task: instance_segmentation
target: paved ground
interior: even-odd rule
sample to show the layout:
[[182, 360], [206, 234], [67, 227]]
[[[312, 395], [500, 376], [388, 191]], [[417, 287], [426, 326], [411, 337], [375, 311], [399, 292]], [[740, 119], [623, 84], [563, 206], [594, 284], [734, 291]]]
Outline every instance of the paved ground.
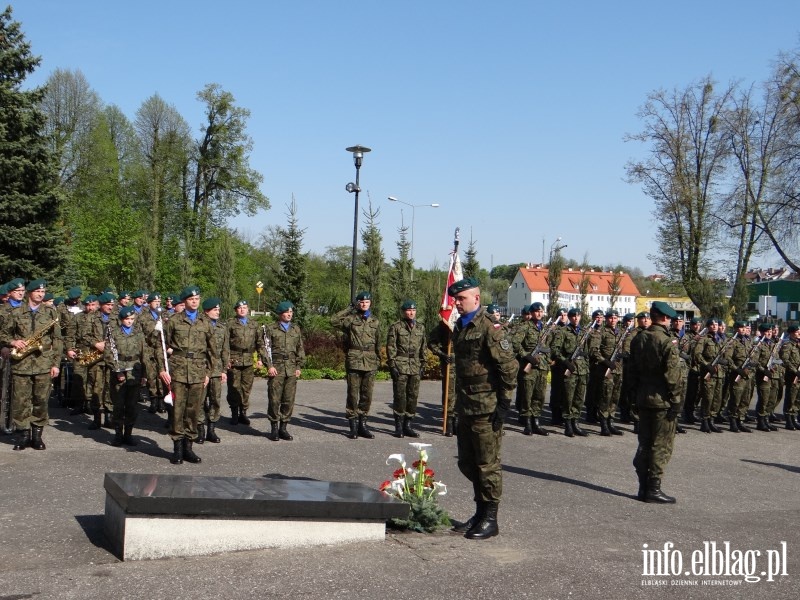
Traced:
[[[102, 530], [104, 472], [175, 473], [256, 477], [303, 477], [377, 485], [391, 473], [384, 460], [393, 452], [409, 452], [408, 440], [391, 437], [390, 383], [377, 383], [373, 409], [376, 440], [348, 440], [344, 435], [344, 382], [300, 382], [292, 443], [266, 440], [265, 383], [258, 380], [253, 394], [255, 409], [251, 428], [220, 426], [221, 444], [199, 446], [202, 465], [170, 465], [171, 444], [158, 416], [142, 414], [139, 444], [134, 450], [111, 447], [109, 431], [89, 432], [88, 417], [68, 417], [60, 407], [51, 409], [51, 426], [45, 430], [46, 451], [12, 452], [9, 437], [0, 437], [0, 600], [31, 598], [338, 598], [704, 598], [798, 598], [800, 564], [800, 432], [702, 434], [695, 428], [679, 438], [663, 489], [679, 499], [675, 506], [646, 505], [633, 499], [637, 485], [631, 464], [636, 436], [601, 438], [593, 426], [589, 438], [525, 437], [513, 422], [504, 439], [504, 494], [500, 512], [501, 536], [478, 543], [450, 533], [431, 535], [388, 533], [384, 542], [316, 548], [252, 551], [206, 557], [120, 563], [109, 551]], [[669, 560], [682, 559], [682, 572], [692, 568], [692, 552], [702, 553], [705, 542], [715, 542], [720, 549], [727, 540], [732, 551], [760, 551], [762, 555], [746, 554], [745, 568], [762, 581], [745, 583], [742, 576], [643, 577], [643, 547], [663, 549], [665, 542], [675, 544]], [[442, 505], [457, 519], [472, 514], [471, 487], [457, 470], [454, 438], [443, 438], [433, 420], [437, 412], [439, 383], [424, 382], [421, 395], [422, 441], [433, 443], [432, 466], [449, 488]], [[767, 550], [779, 550], [786, 541], [786, 575], [766, 582]]]

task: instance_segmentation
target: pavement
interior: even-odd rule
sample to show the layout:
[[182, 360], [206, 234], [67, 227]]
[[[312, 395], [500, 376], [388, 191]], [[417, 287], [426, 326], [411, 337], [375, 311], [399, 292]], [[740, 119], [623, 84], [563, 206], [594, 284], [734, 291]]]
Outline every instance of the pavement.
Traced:
[[[590, 424], [588, 438], [567, 438], [555, 427], [549, 437], [525, 437], [513, 418], [509, 418], [503, 445], [504, 487], [499, 516], [501, 535], [485, 541], [471, 541], [450, 532], [423, 534], [388, 531], [384, 541], [333, 546], [249, 551], [201, 557], [122, 562], [111, 553], [103, 534], [104, 472], [172, 473], [252, 477], [294, 477], [357, 482], [376, 487], [393, 472], [384, 462], [390, 453], [413, 453], [408, 439], [393, 438], [390, 382], [376, 382], [371, 421], [375, 440], [345, 438], [344, 381], [300, 381], [295, 416], [290, 426], [294, 442], [266, 440], [266, 382], [258, 379], [252, 393], [251, 427], [231, 426], [225, 417], [217, 428], [223, 443], [194, 446], [203, 461], [200, 465], [170, 465], [171, 444], [160, 416], [141, 412], [135, 449], [112, 447], [110, 430], [88, 431], [89, 416], [70, 417], [66, 410], [53, 405], [44, 437], [48, 450], [13, 452], [9, 436], [0, 436], [0, 599], [255, 598], [349, 599], [458, 598], [743, 598], [796, 599], [800, 594], [800, 431], [705, 434], [692, 425], [678, 440], [662, 488], [679, 500], [669, 507], [636, 501], [637, 483], [631, 463], [637, 443], [629, 425], [625, 436], [605, 438]], [[420, 395], [419, 441], [432, 444], [430, 465], [449, 490], [440, 503], [456, 520], [472, 515], [471, 486], [457, 469], [455, 439], [440, 435], [439, 382], [423, 382]], [[669, 576], [654, 576], [656, 557], [666, 560]]]

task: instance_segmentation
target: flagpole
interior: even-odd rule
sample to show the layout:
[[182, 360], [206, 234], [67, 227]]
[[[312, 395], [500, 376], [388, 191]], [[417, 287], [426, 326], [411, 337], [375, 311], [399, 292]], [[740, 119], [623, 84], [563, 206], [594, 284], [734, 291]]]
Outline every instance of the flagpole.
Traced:
[[[452, 353], [452, 331], [448, 322], [448, 329], [447, 360], [444, 377], [445, 379], [444, 383], [443, 418], [442, 431], [445, 435], [447, 428], [447, 419], [449, 399], [450, 377], [451, 366], [450, 357]], [[450, 280], [458, 254], [459, 238], [460, 229], [457, 227], [454, 234], [454, 248], [450, 258], [450, 265], [443, 299], [446, 299], [449, 295], [448, 291]]]

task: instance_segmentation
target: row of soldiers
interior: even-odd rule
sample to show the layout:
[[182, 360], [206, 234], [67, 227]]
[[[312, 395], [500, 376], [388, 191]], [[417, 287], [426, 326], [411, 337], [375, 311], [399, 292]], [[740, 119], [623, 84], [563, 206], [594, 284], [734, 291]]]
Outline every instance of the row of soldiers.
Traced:
[[53, 380], [65, 403], [76, 415], [87, 410], [94, 416], [89, 428], [113, 427], [113, 445], [136, 444], [132, 434], [142, 390], [149, 397], [152, 412], [168, 412], [168, 423], [174, 444], [172, 463], [201, 461], [192, 448], [193, 443], [220, 442], [215, 426], [220, 416], [221, 383], [227, 383], [227, 400], [231, 409], [231, 424], [249, 425], [248, 411], [255, 366], [266, 366], [270, 380], [268, 416], [271, 422], [270, 440], [292, 440], [286, 426], [293, 413], [295, 386], [305, 359], [300, 330], [292, 323], [293, 303], [284, 300], [276, 308], [277, 322], [260, 327], [250, 318], [247, 302], [241, 299], [234, 307], [237, 316], [227, 321], [220, 320], [220, 299], [208, 298], [201, 303], [199, 287], [189, 286], [168, 301], [168, 310], [161, 310], [161, 294], [142, 290], [117, 297], [109, 290], [82, 298], [82, 290], [74, 286], [57, 306], [47, 293], [44, 279], [29, 282], [19, 277], [0, 287], [0, 344], [3, 348], [4, 405], [7, 409], [6, 430], [19, 432], [14, 449], [45, 449], [41, 431], [48, 420], [48, 403]]
[[[553, 425], [564, 425], [564, 434], [570, 437], [587, 435], [578, 422], [584, 408], [587, 422], [598, 423], [602, 436], [623, 435], [614, 423], [618, 407], [621, 421], [632, 422], [636, 433], [639, 420], [629, 375], [631, 342], [652, 324], [648, 311], [620, 316], [616, 310], [593, 311], [589, 325], [581, 326], [581, 311], [576, 308], [561, 310], [556, 319], [544, 322], [544, 306], [538, 302], [524, 308], [520, 320], [507, 326], [520, 364], [517, 392], [517, 406], [525, 435], [549, 435], [540, 422], [544, 404], [548, 371], [551, 377], [550, 407]], [[757, 336], [752, 336], [750, 323], [735, 322], [733, 335], [726, 334], [724, 323], [717, 319], [692, 318], [687, 328], [682, 315], [671, 319], [670, 331], [679, 350], [682, 379], [682, 410], [684, 423], [699, 423], [702, 432], [719, 432], [726, 415], [731, 432], [750, 432], [748, 410], [753, 394], [757, 394], [756, 419], [758, 431], [775, 431], [775, 409], [780, 399], [784, 398], [785, 427], [790, 430], [800, 429], [797, 419], [798, 373], [800, 369], [800, 336], [797, 325], [791, 325], [783, 336], [776, 326], [762, 322]], [[490, 304], [488, 311], [499, 321], [499, 310]], [[686, 433], [685, 429], [677, 424], [677, 432]]]

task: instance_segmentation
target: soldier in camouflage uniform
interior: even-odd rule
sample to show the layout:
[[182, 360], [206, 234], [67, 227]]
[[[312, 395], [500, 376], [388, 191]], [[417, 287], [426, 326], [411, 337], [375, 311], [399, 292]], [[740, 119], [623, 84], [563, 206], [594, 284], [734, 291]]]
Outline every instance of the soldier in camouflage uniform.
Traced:
[[539, 420], [542, 412], [547, 382], [547, 373], [550, 369], [549, 350], [545, 345], [549, 341], [543, 338], [548, 332], [542, 320], [544, 313], [544, 307], [542, 303], [536, 302], [529, 306], [530, 320], [522, 327], [518, 329], [513, 337], [513, 347], [519, 363], [517, 396], [520, 400], [520, 414], [524, 428], [524, 435], [538, 435], [546, 436], [550, 433], [541, 427]]
[[71, 396], [73, 407], [69, 415], [79, 415], [89, 412], [88, 367], [80, 362], [80, 356], [86, 352], [90, 352], [91, 348], [84, 345], [84, 331], [88, 327], [89, 319], [96, 310], [96, 296], [88, 295], [83, 301], [83, 310], [74, 315], [68, 324], [66, 337], [64, 341], [67, 357], [71, 360], [73, 365]]
[[236, 316], [228, 321], [230, 364], [228, 368], [227, 387], [227, 400], [231, 410], [231, 424], [236, 426], [240, 423], [244, 425], [250, 425], [250, 420], [247, 415], [254, 378], [253, 353], [258, 353], [257, 365], [260, 369], [267, 360], [263, 336], [259, 327], [249, 316], [249, 308], [246, 300], [239, 300], [234, 306]]
[[698, 421], [695, 416], [695, 412], [698, 400], [700, 381], [700, 375], [699, 368], [693, 358], [694, 349], [701, 335], [703, 324], [702, 319], [698, 317], [693, 317], [690, 322], [689, 331], [683, 338], [679, 348], [680, 352], [687, 356], [687, 362], [689, 369], [687, 380], [684, 409], [683, 413], [684, 417], [684, 422], [690, 424], [694, 424]]
[[756, 407], [757, 421], [757, 430], [766, 432], [777, 431], [777, 427], [772, 426], [769, 421], [770, 407], [773, 396], [773, 374], [767, 366], [775, 348], [775, 341], [772, 337], [772, 327], [766, 323], [762, 323], [758, 328], [763, 340], [754, 357], [755, 365], [754, 378], [757, 397]]
[[282, 301], [277, 305], [275, 313], [280, 319], [266, 328], [266, 338], [269, 343], [267, 355], [268, 377], [268, 418], [272, 427], [268, 438], [273, 441], [284, 440], [290, 441], [294, 438], [287, 430], [288, 423], [292, 417], [296, 393], [297, 381], [305, 364], [305, 354], [302, 333], [298, 325], [292, 323], [294, 305], [289, 301]]
[[444, 411], [446, 398], [447, 414], [442, 416], [445, 420], [445, 436], [452, 437], [455, 431], [455, 421], [457, 397], [455, 391], [455, 370], [453, 366], [454, 357], [450, 345], [452, 333], [449, 327], [443, 320], [430, 332], [428, 340], [428, 349], [440, 360], [441, 386], [441, 400]]
[[156, 330], [156, 326], [161, 320], [161, 294], [154, 292], [147, 296], [145, 304], [135, 320], [135, 326], [143, 332], [145, 341], [147, 345], [146, 356], [144, 366], [147, 383], [146, 388], [150, 404], [149, 413], [162, 413], [166, 410], [164, 399], [166, 392], [158, 375], [157, 364], [157, 354], [163, 353], [161, 342], [161, 332]]
[[132, 434], [138, 411], [139, 391], [145, 376], [144, 365], [150, 350], [142, 330], [134, 326], [136, 315], [132, 307], [127, 306], [118, 311], [116, 322], [108, 323], [109, 333], [104, 349], [104, 360], [110, 375], [109, 385], [113, 408], [113, 420], [115, 435], [111, 444], [115, 446], [128, 445], [137, 445]]
[[597, 423], [600, 421], [598, 411], [599, 405], [603, 392], [604, 380], [598, 376], [599, 370], [595, 353], [595, 349], [599, 344], [604, 321], [604, 312], [598, 309], [593, 311], [592, 316], [592, 324], [594, 327], [589, 336], [587, 347], [586, 355], [589, 367], [585, 398], [585, 411], [587, 423]]
[[790, 325], [787, 332], [789, 339], [780, 350], [780, 357], [783, 361], [784, 375], [784, 416], [786, 420], [785, 427], [790, 430], [800, 430], [800, 424], [797, 420], [798, 389], [800, 391], [800, 330], [797, 325]]
[[331, 319], [332, 325], [342, 331], [346, 358], [347, 397], [346, 414], [349, 426], [348, 438], [355, 439], [359, 436], [370, 439], [375, 438], [367, 426], [367, 419], [371, 405], [375, 374], [380, 365], [379, 321], [371, 312], [371, 294], [365, 291], [357, 293], [355, 305], [337, 313]]
[[206, 440], [213, 443], [220, 443], [220, 439], [216, 432], [216, 425], [220, 416], [222, 384], [227, 381], [227, 373], [226, 368], [230, 360], [229, 351], [229, 331], [226, 323], [220, 320], [220, 298], [212, 297], [203, 301], [202, 305], [206, 318], [210, 321], [218, 356], [211, 366], [209, 383], [206, 388], [203, 410], [199, 411], [198, 432], [197, 443], [202, 444], [204, 435]]
[[568, 312], [569, 324], [561, 329], [558, 336], [551, 345], [552, 357], [561, 370], [563, 377], [563, 391], [562, 414], [565, 427], [565, 436], [570, 437], [578, 436], [583, 437], [589, 435], [577, 424], [584, 404], [589, 368], [586, 358], [588, 354], [588, 344], [583, 330], [580, 326], [581, 311], [577, 308], [571, 308]]
[[622, 360], [621, 351], [617, 353], [617, 347], [620, 342], [624, 343], [623, 336], [627, 337], [628, 330], [618, 326], [619, 318], [618, 310], [610, 309], [605, 314], [605, 322], [595, 338], [591, 350], [594, 361], [595, 379], [600, 389], [598, 396], [597, 413], [601, 429], [601, 436], [623, 435], [623, 432], [613, 425], [613, 418], [620, 399], [622, 379]]
[[[101, 425], [108, 428], [112, 428], [111, 415], [113, 408], [110, 393], [110, 370], [103, 359], [99, 357], [97, 361], [88, 366], [87, 373], [90, 406], [94, 419], [88, 428], [92, 430], [100, 429]], [[82, 331], [82, 345], [87, 348], [99, 351], [102, 357], [104, 351], [108, 325], [113, 322], [110, 316], [113, 310], [115, 298], [113, 294], [105, 292], [98, 297], [99, 310], [92, 314]]]
[[497, 513], [502, 493], [501, 445], [504, 419], [511, 405], [518, 367], [511, 343], [504, 328], [496, 328], [481, 307], [479, 282], [473, 278], [467, 278], [452, 284], [448, 290], [460, 315], [456, 323], [453, 338], [459, 402], [458, 443], [458, 465], [460, 470], [473, 484], [476, 512], [467, 522], [455, 524], [454, 531], [463, 532], [468, 539], [485, 539], [498, 535]]
[[65, 351], [62, 357], [58, 387], [61, 387], [60, 379], [63, 379], [63, 397], [62, 406], [71, 409], [75, 409], [75, 402], [72, 396], [74, 369], [74, 364], [67, 352], [72, 348], [66, 344], [72, 326], [72, 322], [82, 311], [80, 299], [81, 299], [82, 291], [80, 287], [75, 286], [69, 289], [66, 297], [62, 303], [58, 305], [57, 310], [59, 314], [62, 333], [62, 338], [65, 342], [64, 347]]
[[[551, 352], [550, 369], [550, 391], [549, 406], [551, 413], [551, 425], [563, 425], [563, 414], [564, 372], [562, 366], [554, 360]], [[554, 331], [550, 343], [551, 349], [559, 337], [562, 330], [568, 323], [568, 309], [560, 308], [557, 315], [557, 327]]]
[[713, 417], [719, 409], [721, 403], [723, 370], [718, 365], [711, 365], [722, 349], [724, 340], [719, 333], [719, 323], [716, 318], [707, 319], [706, 326], [709, 333], [698, 341], [693, 352], [693, 360], [698, 366], [700, 377], [700, 387], [701, 431], [708, 433], [712, 432], [719, 433], [723, 432], [714, 424]]
[[[12, 402], [12, 420], [14, 429], [20, 433], [13, 450], [23, 450], [29, 446], [43, 451], [46, 447], [42, 439], [43, 428], [48, 422], [48, 403], [53, 379], [58, 375], [63, 346], [58, 314], [54, 308], [42, 305], [47, 283], [41, 279], [29, 283], [26, 289], [29, 299], [4, 315], [0, 337], [0, 345], [11, 348]], [[20, 352], [25, 352], [27, 340], [36, 336], [40, 337], [41, 351], [37, 348], [19, 360], [13, 360], [13, 348]]]
[[675, 503], [675, 498], [667, 495], [661, 489], [661, 483], [665, 469], [672, 455], [677, 418], [680, 412], [681, 399], [681, 368], [676, 338], [670, 335], [668, 328], [671, 319], [678, 315], [667, 303], [657, 301], [652, 303], [650, 310], [652, 324], [647, 330], [637, 335], [631, 344], [632, 374], [640, 420], [637, 449], [633, 462], [639, 482], [637, 498], [645, 502], [660, 503]]
[[417, 305], [413, 300], [405, 300], [400, 307], [404, 317], [390, 325], [387, 334], [387, 365], [391, 372], [393, 384], [393, 411], [395, 426], [395, 437], [401, 438], [405, 436], [416, 438], [420, 435], [412, 429], [411, 424], [416, 412], [420, 383], [425, 362], [425, 334], [424, 327], [416, 321]]
[[[677, 341], [677, 346], [679, 355], [681, 371], [681, 412], [683, 412], [686, 399], [686, 392], [689, 373], [689, 365], [692, 361], [691, 355], [684, 352], [684, 341], [688, 337], [684, 329], [684, 318], [679, 315], [671, 321], [670, 333]], [[683, 434], [687, 433], [687, 430], [681, 426], [679, 422], [676, 422], [676, 433]]]
[[746, 322], [738, 321], [733, 325], [739, 337], [731, 343], [731, 363], [728, 376], [730, 393], [728, 408], [730, 432], [752, 432], [752, 430], [743, 423], [752, 397], [751, 377], [754, 373], [752, 366], [748, 362], [751, 358], [753, 343], [748, 334], [748, 328]]
[[170, 423], [170, 436], [173, 441], [173, 454], [170, 461], [174, 464], [180, 464], [185, 461], [198, 464], [201, 460], [193, 451], [193, 442], [197, 437], [198, 415], [201, 411], [206, 387], [210, 378], [212, 365], [219, 358], [210, 321], [198, 310], [200, 306], [200, 289], [194, 285], [183, 289], [181, 296], [187, 307], [184, 312], [169, 319], [163, 327], [169, 357], [168, 365], [164, 363], [163, 354], [157, 356], [159, 375], [172, 392], [173, 406]]
[[[0, 428], [6, 435], [14, 432], [11, 383], [12, 379], [12, 371], [10, 359], [10, 348], [4, 346], [0, 351], [0, 382], [4, 382], [4, 389], [0, 391], [5, 399], [2, 403], [2, 420]], [[0, 305], [0, 332], [5, 320], [13, 309], [22, 305], [25, 293], [25, 279], [17, 278], [3, 285], [3, 295], [6, 301]]]

